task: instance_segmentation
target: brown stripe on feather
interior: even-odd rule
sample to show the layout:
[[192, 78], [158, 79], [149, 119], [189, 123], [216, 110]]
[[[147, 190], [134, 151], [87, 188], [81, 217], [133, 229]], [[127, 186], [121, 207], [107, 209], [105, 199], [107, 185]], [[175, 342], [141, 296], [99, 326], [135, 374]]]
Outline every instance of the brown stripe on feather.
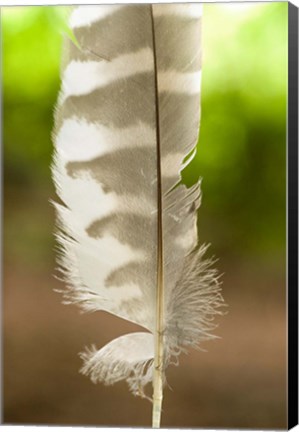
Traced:
[[192, 95], [184, 93], [169, 93], [164, 92], [159, 94], [161, 121], [162, 153], [162, 157], [170, 153], [178, 152], [188, 154], [197, 143], [199, 126], [200, 108], [199, 94]]
[[122, 267], [116, 269], [110, 273], [105, 282], [105, 286], [109, 289], [111, 287], [121, 287], [131, 283], [136, 285], [140, 287], [140, 289], [144, 295], [147, 302], [150, 301], [150, 292], [155, 288], [156, 284], [156, 275], [154, 271], [153, 273], [153, 268], [155, 268], [156, 259], [156, 255], [155, 253], [151, 254], [153, 255], [143, 262], [139, 262], [135, 261], [128, 264]]
[[119, 195], [125, 196], [131, 194], [137, 196], [147, 196], [147, 201], [155, 203], [156, 199], [155, 196], [156, 192], [155, 188], [156, 174], [155, 168], [156, 160], [156, 155], [151, 147], [145, 146], [141, 148], [127, 148], [117, 150], [86, 162], [71, 162], [67, 163], [66, 168], [68, 175], [74, 178], [86, 175], [87, 174], [93, 178], [102, 185], [107, 193], [112, 191]]
[[201, 41], [201, 20], [175, 15], [164, 15], [155, 18], [156, 40], [156, 46], [159, 71], [169, 70], [173, 70], [181, 72], [192, 72], [200, 70], [202, 66], [200, 45]]
[[147, 278], [147, 276], [152, 276], [153, 283], [155, 280], [155, 276], [152, 271], [152, 262], [139, 262], [135, 261], [118, 268], [111, 272], [107, 278], [105, 284], [105, 286], [109, 287], [114, 286], [121, 286], [129, 281], [138, 285], [142, 286], [142, 284]]
[[[114, 13], [99, 21], [93, 23], [89, 26], [82, 27], [74, 29], [74, 33], [83, 51], [90, 51], [91, 47], [93, 54], [109, 61], [118, 56], [123, 54], [140, 50], [141, 48], [148, 47], [152, 48], [151, 39], [151, 28], [149, 24], [150, 10], [149, 5], [128, 5], [120, 9], [117, 9]], [[71, 55], [77, 55], [74, 51]]]
[[109, 59], [102, 55], [102, 57], [99, 53], [95, 53], [92, 48], [86, 48], [78, 47], [71, 41], [69, 41], [69, 42], [65, 47], [66, 52], [68, 60], [68, 63], [64, 63], [63, 71], [66, 68], [70, 61], [82, 61], [80, 62], [89, 61], [109, 61], [107, 60]]
[[101, 238], [108, 234], [116, 238], [121, 244], [129, 245], [133, 248], [147, 251], [149, 249], [155, 249], [152, 245], [152, 238], [147, 234], [152, 233], [153, 237], [156, 231], [155, 226], [155, 218], [148, 216], [143, 216], [133, 213], [129, 213], [117, 212], [119, 213], [114, 213], [93, 222], [90, 226], [86, 228], [86, 233], [91, 237], [97, 239]]
[[[86, 95], [75, 96], [71, 96], [67, 98], [61, 107], [60, 112], [60, 119], [64, 119], [74, 117], [83, 118], [89, 122], [101, 124], [109, 127], [124, 128], [141, 121], [155, 128], [155, 117], [153, 107], [155, 102], [154, 95], [154, 78], [153, 73], [140, 73], [124, 79], [117, 80], [103, 87], [97, 89]], [[62, 120], [57, 128], [61, 127]]]

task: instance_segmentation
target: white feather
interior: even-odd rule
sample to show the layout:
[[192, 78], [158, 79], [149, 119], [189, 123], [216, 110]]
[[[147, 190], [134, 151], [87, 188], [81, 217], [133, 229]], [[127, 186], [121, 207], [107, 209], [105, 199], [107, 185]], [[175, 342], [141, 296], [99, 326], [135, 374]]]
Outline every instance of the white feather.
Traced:
[[153, 396], [155, 419], [161, 410], [162, 388], [167, 367], [188, 346], [197, 346], [204, 340], [212, 338], [213, 318], [222, 302], [217, 272], [210, 268], [212, 262], [203, 258], [206, 247], [197, 248], [197, 211], [201, 202], [200, 179], [191, 189], [182, 184], [181, 171], [195, 155], [200, 115], [201, 61], [201, 5], [195, 4], [123, 5], [80, 6], [74, 10], [70, 22], [79, 46], [66, 41], [66, 61], [56, 115], [54, 138], [55, 148], [53, 175], [58, 195], [64, 204], [56, 204], [60, 232], [57, 237], [61, 247], [59, 261], [62, 272], [68, 284], [64, 292], [64, 302], [78, 304], [85, 311], [104, 310], [142, 326], [150, 332], [128, 334], [114, 340], [98, 351], [94, 347], [82, 354], [83, 364], [82, 372], [90, 376], [93, 382], [101, 381], [108, 385], [125, 378], [134, 394], [145, 396], [144, 386], [153, 381], [154, 391]]

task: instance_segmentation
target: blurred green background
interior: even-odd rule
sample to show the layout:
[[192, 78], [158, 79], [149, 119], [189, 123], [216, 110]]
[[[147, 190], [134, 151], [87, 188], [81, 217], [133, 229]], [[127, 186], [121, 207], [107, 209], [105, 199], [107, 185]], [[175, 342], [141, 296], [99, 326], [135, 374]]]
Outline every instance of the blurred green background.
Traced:
[[[227, 315], [219, 321], [218, 335], [223, 339], [206, 344], [207, 353], [193, 353], [181, 359], [181, 365], [169, 372], [168, 380], [174, 391], [166, 391], [163, 424], [170, 427], [281, 428], [286, 426], [285, 389], [286, 381], [285, 348], [286, 152], [287, 42], [287, 3], [209, 4], [204, 5], [203, 36], [202, 114], [197, 156], [184, 171], [184, 180], [189, 186], [202, 176], [203, 201], [199, 213], [199, 241], [211, 243], [210, 253], [219, 258], [217, 265], [223, 276], [223, 295], [229, 306]], [[55, 195], [50, 175], [50, 164], [52, 151], [51, 134], [54, 108], [59, 88], [59, 72], [62, 36], [67, 30], [68, 7], [1, 7], [3, 63], [4, 222], [4, 421], [8, 423], [130, 425], [150, 425], [150, 407], [148, 403], [133, 398], [122, 384], [109, 388], [94, 386], [77, 372], [81, 364], [77, 354], [85, 344], [95, 343], [99, 346], [134, 327], [104, 313], [80, 315], [75, 307], [61, 306], [61, 297], [52, 290], [63, 285], [52, 276], [55, 271], [54, 212], [49, 202]]]

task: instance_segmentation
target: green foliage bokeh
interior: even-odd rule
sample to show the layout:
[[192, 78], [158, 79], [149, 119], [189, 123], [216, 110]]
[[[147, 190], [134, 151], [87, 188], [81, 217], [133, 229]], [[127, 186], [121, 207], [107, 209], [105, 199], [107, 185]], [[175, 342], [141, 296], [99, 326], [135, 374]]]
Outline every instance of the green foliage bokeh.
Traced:
[[[209, 4], [204, 5], [203, 34], [203, 64], [201, 106], [202, 106], [200, 135], [196, 157], [184, 171], [182, 180], [189, 186], [202, 176], [203, 201], [199, 214], [199, 233], [201, 242], [211, 242], [216, 253], [243, 256], [277, 255], [285, 248], [286, 130], [287, 60], [287, 3], [266, 3], [249, 5]], [[4, 129], [3, 130], [4, 149], [5, 185], [6, 191], [17, 190], [45, 191], [45, 206], [52, 191], [49, 168], [52, 154], [51, 134], [55, 102], [59, 88], [59, 71], [62, 35], [67, 32], [66, 23], [69, 7], [44, 7], [2, 7]]]

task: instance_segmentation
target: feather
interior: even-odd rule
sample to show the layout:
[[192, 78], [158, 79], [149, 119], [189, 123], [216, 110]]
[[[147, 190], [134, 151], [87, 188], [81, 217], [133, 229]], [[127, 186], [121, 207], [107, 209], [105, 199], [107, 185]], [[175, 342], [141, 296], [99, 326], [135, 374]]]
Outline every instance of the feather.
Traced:
[[222, 302], [217, 272], [211, 268], [212, 261], [204, 257], [207, 246], [197, 246], [197, 212], [201, 201], [200, 180], [190, 189], [182, 183], [181, 172], [195, 154], [199, 128], [201, 71], [201, 4], [149, 4], [144, 5], [116, 5], [80, 6], [74, 9], [70, 18], [70, 26], [78, 43], [65, 41], [61, 89], [56, 110], [54, 135], [55, 151], [52, 170], [57, 192], [63, 203], [56, 206], [60, 231], [57, 238], [61, 246], [60, 266], [67, 284], [64, 294], [65, 303], [76, 303], [85, 311], [104, 310], [144, 327], [144, 331], [120, 336], [98, 351], [94, 346], [81, 354], [83, 361], [82, 373], [90, 376], [93, 382], [113, 383], [125, 379], [133, 393], [144, 396], [146, 383], [153, 382], [153, 425], [159, 427], [165, 370], [186, 348], [199, 346], [200, 342], [212, 338], [213, 318]]

